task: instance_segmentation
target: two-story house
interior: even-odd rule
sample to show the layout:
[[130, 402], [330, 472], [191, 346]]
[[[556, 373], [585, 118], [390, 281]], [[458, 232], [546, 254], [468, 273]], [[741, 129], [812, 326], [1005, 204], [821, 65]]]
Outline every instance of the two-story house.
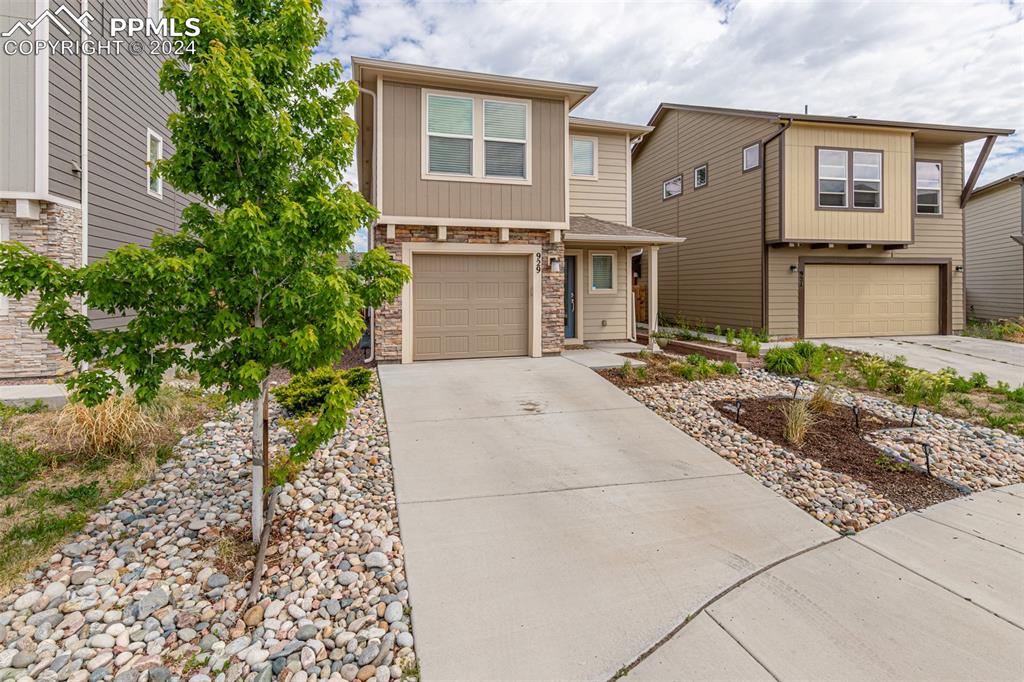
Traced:
[[[24, 54], [4, 50], [0, 74], [0, 192], [0, 240], [16, 240], [66, 265], [81, 265], [101, 259], [110, 251], [128, 242], [148, 245], [156, 229], [176, 227], [186, 200], [150, 173], [151, 163], [172, 153], [166, 120], [175, 105], [173, 97], [159, 92], [158, 71], [164, 59], [162, 55], [120, 53], [87, 54], [71, 51]], [[72, 369], [59, 350], [48, 342], [44, 333], [32, 330], [27, 323], [37, 299], [33, 294], [20, 301], [0, 299], [0, 378], [39, 378], [60, 375]], [[4, 41], [76, 41], [82, 38], [79, 24], [68, 18], [91, 8], [82, 0], [4, 0], [0, 9], [0, 33], [12, 32]], [[87, 22], [93, 40], [109, 37], [101, 19], [111, 16], [158, 19], [160, 6], [156, 0], [116, 0], [99, 8], [93, 2]], [[94, 325], [111, 328], [123, 320], [89, 311]], [[48, 9], [59, 19], [34, 21]]]
[[965, 209], [965, 274], [967, 293], [968, 318], [988, 320], [1009, 319], [1024, 317], [1024, 170], [991, 182], [972, 191]]
[[[649, 122], [656, 129], [633, 148], [633, 202], [636, 220], [646, 228], [688, 238], [685, 248], [667, 247], [661, 251], [658, 289], [662, 316], [710, 325], [762, 328], [774, 336], [811, 338], [952, 333], [962, 328], [965, 318], [963, 208], [997, 136], [1012, 134], [1012, 130], [663, 104]], [[963, 144], [983, 138], [986, 143], [965, 185]]]
[[684, 239], [632, 227], [631, 145], [651, 127], [572, 117], [571, 112], [596, 90], [589, 86], [419, 66], [355, 57], [352, 73], [362, 92], [357, 109], [359, 190], [382, 214], [370, 234], [370, 247], [381, 246], [412, 269], [412, 279], [394, 304], [384, 306], [373, 314], [374, 355], [378, 361], [407, 362], [433, 359], [555, 354], [567, 343], [627, 339], [632, 335], [634, 313], [629, 261], [635, 251], [644, 250], [656, 273], [658, 248]]

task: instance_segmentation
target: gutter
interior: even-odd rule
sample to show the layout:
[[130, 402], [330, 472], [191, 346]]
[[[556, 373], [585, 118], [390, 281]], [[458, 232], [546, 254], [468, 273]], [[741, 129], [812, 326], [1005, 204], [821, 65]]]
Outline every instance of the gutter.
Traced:
[[[369, 307], [369, 324], [370, 346], [368, 357], [364, 359], [364, 363], [372, 363], [375, 359], [375, 309]], [[375, 129], [372, 140], [371, 153], [373, 171], [371, 180], [372, 186], [371, 197], [375, 197], [377, 188], [377, 176], [378, 170], [376, 162], [376, 150], [378, 142], [379, 131]], [[374, 118], [376, 118], [377, 101], [375, 92], [359, 87], [358, 89], [360, 94], [370, 95], [373, 104]], [[372, 250], [374, 246], [375, 225], [368, 225], [368, 232], [367, 251]], [[372, 206], [377, 202], [372, 201]], [[380, 206], [375, 206], [379, 210]]]

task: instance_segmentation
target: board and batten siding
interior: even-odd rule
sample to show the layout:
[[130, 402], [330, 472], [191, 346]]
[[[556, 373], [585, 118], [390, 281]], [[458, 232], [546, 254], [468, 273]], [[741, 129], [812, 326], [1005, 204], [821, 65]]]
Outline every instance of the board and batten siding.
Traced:
[[382, 108], [382, 192], [382, 214], [389, 216], [452, 218], [456, 226], [459, 219], [565, 222], [565, 103], [561, 100], [531, 98], [531, 184], [508, 184], [493, 182], [453, 181], [422, 178], [423, 103], [421, 86], [385, 80], [379, 104]]
[[[897, 263], [902, 259], [949, 259], [952, 271], [951, 302], [953, 332], [961, 331], [964, 321], [963, 273], [955, 272], [956, 266], [963, 264], [963, 215], [959, 205], [960, 192], [963, 185], [963, 145], [936, 145], [917, 142], [915, 158], [943, 161], [942, 191], [943, 216], [914, 216], [915, 242], [905, 248], [887, 251], [879, 246], [852, 251], [841, 245], [825, 249], [812, 249], [808, 246], [771, 248], [768, 252], [768, 288], [769, 334], [787, 337], [797, 336], [799, 332], [799, 274], [789, 269], [798, 265], [800, 257], [885, 258]], [[909, 215], [913, 205], [909, 204], [900, 211]]]
[[764, 200], [765, 242], [777, 241], [781, 238], [780, 227], [781, 176], [780, 172], [782, 136], [779, 136], [764, 145]]
[[[627, 338], [628, 297], [630, 293], [630, 281], [627, 249], [603, 246], [599, 244], [579, 244], [569, 241], [566, 245], [566, 254], [577, 255], [578, 282], [577, 293], [577, 333], [583, 341], [614, 340], [623, 340]], [[590, 262], [592, 253], [615, 253], [615, 279], [616, 287], [614, 293], [590, 293]]]
[[[82, 106], [81, 89], [82, 79], [81, 56], [72, 54], [50, 54], [49, 61], [49, 189], [51, 194], [77, 202], [81, 202], [81, 173], [73, 171], [77, 165], [80, 170], [82, 163]], [[55, 11], [64, 5], [77, 14], [81, 9], [80, 0], [50, 0], [50, 10]], [[72, 36], [64, 36], [60, 31], [60, 39], [79, 40], [80, 32], [72, 22], [67, 22], [74, 31]]]
[[[35, 190], [35, 57], [31, 55], [0, 55], [0, 91], [7, 94], [0, 99], [0, 191], [18, 191], [31, 192]], [[34, 0], [5, 0], [0, 5], [0, 32], [6, 32], [18, 21], [35, 19], [36, 12]]]
[[626, 156], [629, 152], [627, 144], [627, 136], [623, 133], [598, 133], [586, 131], [577, 131], [570, 127], [570, 135], [597, 139], [596, 180], [570, 177], [570, 215], [584, 215], [625, 225], [628, 221], [627, 206]]
[[1017, 183], [1008, 183], [971, 198], [965, 209], [966, 251], [965, 274], [967, 293], [968, 317], [987, 320], [1012, 318], [1024, 316], [1024, 248], [1010, 237], [1024, 235], [1022, 216], [1024, 212], [1024, 187]]
[[[132, 242], [147, 247], [156, 231], [176, 231], [188, 200], [164, 182], [162, 199], [148, 195], [146, 181], [147, 127], [163, 136], [163, 157], [172, 155], [173, 147], [166, 125], [167, 117], [176, 107], [173, 95], [160, 93], [157, 74], [164, 59], [157, 55], [120, 55], [108, 58], [89, 58], [89, 223], [88, 262], [100, 260], [111, 250]], [[106, 16], [146, 17], [146, 0], [108, 0], [105, 4]], [[124, 319], [90, 309], [90, 317], [96, 327], [107, 328], [123, 323]]]
[[[860, 128], [855, 126], [827, 127], [811, 124], [793, 124], [783, 135], [785, 147], [783, 161], [785, 177], [784, 194], [783, 239], [792, 241], [809, 240], [843, 242], [885, 243], [911, 241], [911, 215], [908, 209], [913, 192], [911, 175], [912, 137], [909, 131]], [[883, 156], [882, 179], [882, 210], [817, 209], [817, 149], [821, 147], [839, 149], [881, 151]], [[852, 205], [852, 191], [847, 202]]]
[[[682, 317], [689, 323], [756, 328], [762, 326], [761, 284], [762, 272], [762, 219], [761, 168], [744, 173], [742, 169], [742, 149], [777, 132], [779, 125], [763, 118], [677, 110], [667, 110], [633, 160], [633, 209], [635, 226], [687, 238], [685, 243], [659, 249], [659, 313], [670, 319]], [[676, 175], [683, 175], [683, 195], [662, 200], [662, 182]], [[708, 165], [708, 185], [694, 190], [693, 170], [704, 163]]]

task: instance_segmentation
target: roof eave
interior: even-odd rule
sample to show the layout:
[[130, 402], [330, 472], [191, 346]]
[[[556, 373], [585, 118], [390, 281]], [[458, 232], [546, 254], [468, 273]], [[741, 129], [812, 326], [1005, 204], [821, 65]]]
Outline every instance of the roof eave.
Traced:
[[588, 234], [574, 231], [570, 229], [563, 234], [563, 239], [567, 241], [587, 241], [620, 243], [657, 245], [678, 244], [685, 242], [687, 238], [683, 237], [674, 237], [666, 235], [656, 237], [652, 236], [630, 235]]

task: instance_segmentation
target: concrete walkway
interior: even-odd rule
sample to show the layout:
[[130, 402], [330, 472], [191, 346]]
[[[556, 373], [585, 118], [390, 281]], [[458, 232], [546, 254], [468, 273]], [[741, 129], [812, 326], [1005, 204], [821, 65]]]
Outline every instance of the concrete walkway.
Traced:
[[413, 611], [413, 627], [424, 680], [606, 680], [647, 651], [713, 597], [771, 565], [838, 536], [651, 412], [586, 367], [560, 357], [436, 362], [380, 366]]
[[625, 677], [630, 681], [762, 679], [791, 680], [1019, 680], [1024, 678], [1024, 486], [1018, 485], [951, 501], [878, 525], [853, 537], [841, 539], [780, 563], [720, 597], [673, 637], [656, 648]]
[[67, 401], [67, 392], [64, 383], [41, 383], [37, 384], [14, 384], [0, 385], [0, 403], [18, 406], [31, 406], [37, 401], [41, 401], [47, 408], [56, 409], [62, 407]]

